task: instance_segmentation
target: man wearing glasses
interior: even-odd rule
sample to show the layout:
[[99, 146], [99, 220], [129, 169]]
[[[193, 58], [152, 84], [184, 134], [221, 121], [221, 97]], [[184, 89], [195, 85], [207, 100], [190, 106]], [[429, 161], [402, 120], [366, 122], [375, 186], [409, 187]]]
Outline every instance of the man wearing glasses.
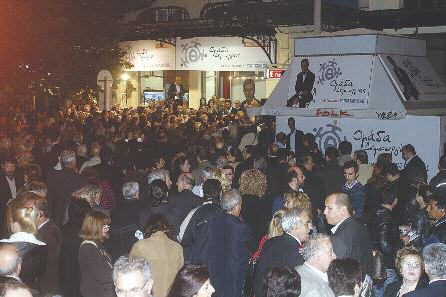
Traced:
[[149, 297], [151, 294], [153, 283], [152, 275], [149, 263], [142, 258], [138, 257], [121, 256], [114, 264], [113, 277], [114, 284], [117, 297]]

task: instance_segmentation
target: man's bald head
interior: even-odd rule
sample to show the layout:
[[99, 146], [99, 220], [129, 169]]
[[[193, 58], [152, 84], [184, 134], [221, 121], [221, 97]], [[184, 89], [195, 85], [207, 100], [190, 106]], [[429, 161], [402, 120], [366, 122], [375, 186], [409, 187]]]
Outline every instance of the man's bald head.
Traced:
[[21, 264], [22, 260], [17, 249], [14, 245], [10, 244], [0, 245], [0, 275], [7, 276], [13, 276], [18, 277], [21, 268]]

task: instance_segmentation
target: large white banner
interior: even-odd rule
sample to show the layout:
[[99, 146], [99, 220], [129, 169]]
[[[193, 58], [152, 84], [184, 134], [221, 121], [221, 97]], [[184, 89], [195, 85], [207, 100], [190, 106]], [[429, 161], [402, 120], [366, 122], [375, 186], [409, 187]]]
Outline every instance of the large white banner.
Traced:
[[389, 73], [393, 82], [396, 86], [401, 96], [407, 101], [438, 101], [446, 99], [446, 89], [439, 77], [429, 62], [426, 57], [416, 57], [408, 56], [388, 55], [384, 54], [379, 56], [384, 64], [388, 73]]
[[[430, 179], [438, 173], [437, 166], [440, 154], [440, 117], [428, 116], [409, 116], [404, 119], [392, 121], [365, 119], [334, 119], [302, 117], [295, 117], [296, 123], [296, 127], [306, 133], [310, 133], [314, 134], [319, 148], [324, 152], [326, 147], [333, 146], [337, 147], [340, 141], [347, 140], [351, 142], [354, 150], [365, 150], [368, 154], [370, 163], [374, 163], [378, 155], [382, 153], [391, 153], [394, 162], [398, 165], [400, 169], [404, 168], [404, 161], [401, 154], [402, 146], [406, 144], [413, 144], [420, 158], [426, 163], [428, 171], [428, 178]], [[277, 119], [277, 132], [281, 132], [289, 133], [287, 122], [288, 117], [280, 115]]]
[[[298, 89], [298, 80], [302, 81], [301, 76], [303, 76], [301, 69], [301, 63], [302, 59], [308, 59], [309, 63], [309, 71], [314, 74], [314, 80], [311, 91], [313, 99], [307, 107], [312, 108], [358, 109], [366, 109], [368, 104], [370, 93], [370, 89], [374, 57], [370, 55], [349, 55], [347, 56], [326, 56], [296, 57], [293, 62], [293, 67], [289, 67], [287, 71], [293, 71], [289, 74], [292, 78], [288, 87], [288, 98], [295, 96]], [[311, 87], [311, 83], [307, 82], [307, 77], [313, 76], [310, 73], [305, 79], [304, 86], [307, 88]]]
[[266, 54], [262, 49], [252, 42], [243, 42], [243, 39], [238, 37], [201, 37], [189, 39], [177, 39], [176, 48], [176, 66], [177, 70], [223, 71], [265, 71], [270, 62]]
[[141, 40], [137, 41], [121, 42], [120, 47], [126, 51], [125, 60], [134, 66], [126, 71], [146, 71], [169, 70], [175, 70], [175, 47], [167, 43], [151, 40]]

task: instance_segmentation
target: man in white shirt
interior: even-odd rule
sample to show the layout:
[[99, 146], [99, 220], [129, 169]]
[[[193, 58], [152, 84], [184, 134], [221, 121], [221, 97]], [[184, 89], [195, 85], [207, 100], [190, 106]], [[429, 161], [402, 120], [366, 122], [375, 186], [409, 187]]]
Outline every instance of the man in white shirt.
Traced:
[[332, 260], [336, 258], [332, 246], [330, 237], [323, 234], [318, 234], [311, 237], [305, 244], [303, 252], [303, 256], [305, 261], [303, 265], [296, 267], [297, 271], [301, 277], [301, 297], [334, 297], [335, 295], [329, 286], [327, 274], [328, 268]]

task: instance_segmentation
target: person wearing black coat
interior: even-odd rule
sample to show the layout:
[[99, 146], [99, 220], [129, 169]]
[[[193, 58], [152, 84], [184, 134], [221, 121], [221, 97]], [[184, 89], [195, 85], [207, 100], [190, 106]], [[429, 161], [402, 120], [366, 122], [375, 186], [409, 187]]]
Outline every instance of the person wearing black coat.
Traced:
[[180, 225], [191, 210], [199, 206], [203, 203], [203, 199], [197, 195], [192, 192], [194, 185], [194, 180], [192, 174], [188, 173], [184, 173], [179, 176], [177, 184], [178, 188], [178, 192], [168, 197], [169, 209], [169, 213], [172, 218], [174, 231], [174, 238], [179, 234]]
[[371, 227], [372, 238], [374, 247], [382, 253], [387, 275], [388, 276], [384, 285], [385, 286], [393, 281], [396, 276], [395, 267], [395, 259], [397, 251], [405, 245], [405, 242], [400, 238], [398, 226], [395, 222], [392, 216], [392, 209], [396, 206], [397, 202], [396, 192], [391, 188], [386, 188], [383, 193], [381, 206], [378, 209], [375, 216], [374, 221]]
[[432, 232], [430, 238], [428, 239], [429, 243], [434, 242], [441, 242], [446, 244], [446, 198], [436, 195], [430, 197], [428, 209], [428, 213], [429, 217], [435, 221], [432, 227]]
[[406, 163], [401, 175], [406, 182], [408, 182], [414, 177], [421, 177], [427, 183], [427, 173], [426, 166], [422, 159], [416, 154], [415, 148], [411, 144], [407, 144], [402, 147], [402, 156]]
[[191, 253], [198, 250], [194, 246], [197, 242], [201, 229], [213, 219], [223, 215], [224, 213], [220, 206], [220, 196], [222, 191], [222, 187], [220, 181], [216, 179], [207, 179], [203, 184], [203, 197], [205, 201], [201, 206], [190, 211], [189, 213], [183, 221], [181, 225], [179, 234], [177, 238], [183, 247], [184, 259], [186, 263], [192, 258], [197, 257]]
[[78, 173], [75, 171], [76, 165], [76, 157], [74, 151], [66, 150], [61, 153], [60, 159], [63, 168], [58, 171], [52, 171], [48, 173], [46, 180], [47, 180], [48, 192], [47, 197], [49, 205], [49, 215], [60, 228], [62, 226], [67, 207], [70, 201], [72, 193], [86, 184], [87, 181]]
[[404, 295], [406, 297], [438, 297], [446, 295], [446, 270], [444, 264], [444, 260], [446, 257], [446, 244], [442, 243], [435, 243], [427, 246], [423, 249], [423, 253], [424, 267], [427, 274], [429, 278], [429, 284], [426, 288], [415, 290], [411, 292]]
[[349, 258], [356, 260], [361, 264], [362, 269], [362, 273], [371, 275], [372, 247], [372, 244], [369, 233], [363, 222], [356, 218], [352, 217], [352, 205], [350, 197], [344, 193], [335, 193], [328, 196], [325, 201], [325, 208], [324, 213], [327, 219], [328, 224], [333, 225], [331, 229], [333, 249], [337, 257], [342, 259]]
[[307, 104], [313, 100], [312, 89], [313, 91], [313, 86], [315, 79], [315, 74], [309, 70], [309, 62], [306, 58], [301, 60], [301, 72], [297, 75], [295, 87], [296, 94], [291, 97], [291, 98], [287, 100], [287, 104], [286, 107], [293, 107], [298, 103], [298, 108], [303, 108], [307, 107]]
[[210, 221], [200, 232], [199, 238], [195, 247], [201, 251], [194, 252], [195, 257], [191, 261], [192, 264], [205, 264], [209, 270], [210, 276], [210, 280], [216, 291], [216, 295], [220, 297], [242, 297], [243, 285], [246, 275], [249, 257], [255, 249], [257, 243], [251, 234], [249, 227], [239, 219], [242, 205], [242, 199], [238, 190], [232, 190], [223, 194], [221, 201], [222, 208], [226, 213]]
[[438, 163], [439, 170], [438, 174], [433, 177], [429, 183], [432, 189], [435, 193], [446, 197], [446, 157], [444, 154], [441, 158], [440, 156], [439, 165]]
[[[311, 222], [310, 215], [307, 210], [299, 210], [295, 209], [286, 211], [282, 219], [282, 227], [284, 231], [283, 235], [271, 238], [266, 241], [262, 249], [255, 268], [254, 289], [256, 297], [265, 297], [265, 292], [263, 286], [263, 279], [269, 269], [285, 266], [296, 267], [303, 264], [304, 260], [302, 256], [303, 243], [308, 239], [309, 234], [311, 230]], [[299, 222], [294, 225], [293, 222]]]
[[80, 199], [72, 199], [68, 207], [68, 222], [61, 228], [62, 236], [62, 244], [60, 254], [59, 266], [60, 278], [60, 288], [63, 297], [77, 297], [81, 296], [80, 291], [80, 268], [78, 258], [78, 253], [81, 242], [79, 235], [84, 218], [87, 212], [91, 211], [91, 206], [86, 200]]
[[294, 152], [295, 154], [300, 156], [303, 152], [304, 151], [304, 147], [303, 142], [304, 134], [301, 130], [297, 130], [295, 126], [295, 120], [293, 117], [289, 117], [291, 118], [288, 118], [288, 126], [291, 132], [287, 134], [286, 139], [286, 148], [289, 150]]
[[345, 179], [343, 169], [339, 164], [337, 159], [338, 155], [338, 150], [333, 147], [328, 147], [325, 151], [325, 157], [326, 163], [317, 173], [321, 179], [325, 189], [326, 194], [329, 195], [333, 193], [340, 192], [342, 187], [345, 183]]
[[135, 233], [139, 227], [139, 221], [145, 206], [144, 202], [139, 199], [139, 184], [136, 182], [128, 182], [123, 185], [122, 194], [123, 192], [124, 201], [111, 211], [110, 238], [104, 243], [111, 255], [113, 261], [117, 259], [120, 255], [129, 254], [133, 245], [137, 240]]

